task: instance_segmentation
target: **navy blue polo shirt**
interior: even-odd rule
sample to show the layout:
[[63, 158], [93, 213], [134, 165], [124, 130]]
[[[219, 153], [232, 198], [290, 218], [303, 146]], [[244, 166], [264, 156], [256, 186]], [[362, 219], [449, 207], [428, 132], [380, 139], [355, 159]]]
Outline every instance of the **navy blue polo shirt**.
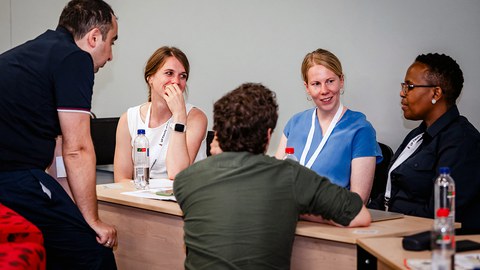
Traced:
[[55, 139], [61, 132], [58, 115], [58, 111], [75, 111], [89, 113], [91, 108], [91, 103], [94, 80], [94, 71], [93, 60], [90, 54], [82, 50], [76, 45], [72, 36], [66, 29], [59, 27], [55, 31], [49, 30], [36, 38], [10, 50], [0, 54], [0, 171], [5, 171], [36, 168], [45, 169], [52, 161], [55, 144]]

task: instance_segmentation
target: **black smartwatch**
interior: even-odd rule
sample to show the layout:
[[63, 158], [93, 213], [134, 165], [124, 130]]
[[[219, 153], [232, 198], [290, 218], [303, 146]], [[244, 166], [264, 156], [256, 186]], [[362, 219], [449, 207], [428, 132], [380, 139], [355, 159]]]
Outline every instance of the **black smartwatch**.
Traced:
[[186, 125], [181, 123], [170, 123], [170, 125], [169, 125], [171, 129], [177, 132], [186, 132]]

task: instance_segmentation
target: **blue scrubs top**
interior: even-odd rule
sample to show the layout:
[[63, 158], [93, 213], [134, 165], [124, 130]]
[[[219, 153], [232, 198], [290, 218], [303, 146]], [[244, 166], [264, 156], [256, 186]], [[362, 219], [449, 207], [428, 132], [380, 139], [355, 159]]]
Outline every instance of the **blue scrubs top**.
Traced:
[[[381, 150], [376, 139], [376, 133], [372, 125], [366, 120], [366, 116], [359, 112], [347, 110], [338, 122], [325, 145], [317, 158], [311, 168], [320, 175], [328, 178], [334, 183], [343, 187], [350, 188], [351, 162], [354, 158], [373, 156], [377, 158], [377, 163], [382, 160]], [[291, 118], [284, 129], [284, 134], [287, 138], [287, 146], [295, 148], [295, 155], [299, 160], [303, 152], [311, 125], [311, 118], [315, 108], [298, 113]], [[318, 118], [315, 122], [315, 132], [313, 137], [312, 144], [306, 156], [306, 162], [310, 159], [323, 137]]]

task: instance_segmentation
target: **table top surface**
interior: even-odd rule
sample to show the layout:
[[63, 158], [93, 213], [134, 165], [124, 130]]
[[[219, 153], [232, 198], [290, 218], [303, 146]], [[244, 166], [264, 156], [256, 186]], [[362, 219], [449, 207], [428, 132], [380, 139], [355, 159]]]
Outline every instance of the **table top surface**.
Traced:
[[[408, 251], [403, 249], [402, 244], [402, 237], [381, 237], [379, 238], [360, 239], [357, 244], [360, 246], [385, 264], [394, 269], [408, 269], [405, 265], [405, 259], [431, 259], [431, 251]], [[466, 239], [480, 242], [480, 235], [460, 235], [455, 237], [457, 241]], [[457, 254], [480, 253], [480, 249], [475, 251], [463, 252]]]
[[[299, 236], [303, 236], [352, 244], [356, 244], [359, 239], [374, 237], [378, 237], [401, 236], [429, 230], [432, 225], [433, 220], [424, 218], [409, 216], [404, 216], [403, 218], [374, 222], [369, 227], [351, 228], [342, 228], [326, 224], [317, 223], [306, 221], [299, 221], [297, 226], [296, 233]], [[133, 183], [129, 182], [97, 185], [97, 195], [98, 201], [111, 203], [143, 209], [178, 216], [182, 216], [182, 212], [178, 204], [172, 201], [164, 201], [145, 198], [141, 198], [123, 194], [121, 192], [131, 191], [135, 190]]]

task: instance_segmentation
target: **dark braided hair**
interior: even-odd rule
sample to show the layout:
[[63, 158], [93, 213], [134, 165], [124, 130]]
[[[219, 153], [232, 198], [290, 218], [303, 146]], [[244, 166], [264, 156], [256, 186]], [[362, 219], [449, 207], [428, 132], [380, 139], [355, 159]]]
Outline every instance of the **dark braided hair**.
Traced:
[[253, 83], [245, 83], [216, 101], [214, 105], [214, 127], [219, 145], [223, 151], [238, 152], [246, 151], [255, 154], [265, 153], [268, 144], [267, 133], [269, 127], [273, 133], [278, 117], [278, 107], [275, 93], [261, 84]]
[[415, 61], [428, 65], [428, 69], [426, 77], [430, 84], [436, 85], [440, 87], [444, 93], [447, 105], [450, 106], [454, 105], [462, 90], [464, 81], [462, 70], [455, 60], [445, 54], [431, 53], [418, 55]]

